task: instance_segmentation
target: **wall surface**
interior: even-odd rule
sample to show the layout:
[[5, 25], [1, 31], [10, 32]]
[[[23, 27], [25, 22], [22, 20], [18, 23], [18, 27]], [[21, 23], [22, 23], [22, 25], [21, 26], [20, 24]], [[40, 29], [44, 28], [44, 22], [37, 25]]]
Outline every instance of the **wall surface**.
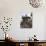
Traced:
[[[12, 23], [12, 25], [10, 31], [7, 32], [14, 37], [14, 40], [16, 37], [16, 40], [28, 40], [30, 36], [30, 39], [34, 34], [37, 35], [37, 39], [41, 40], [45, 40], [44, 39], [46, 40], [46, 33], [45, 34], [46, 30], [46, 27], [45, 29], [46, 26], [45, 27], [46, 24], [46, 18], [45, 20], [46, 16], [46, 5], [44, 4], [43, 3], [42, 7], [36, 8], [31, 7], [28, 0], [0, 0], [0, 22], [4, 16], [8, 17], [12, 17], [13, 18]], [[24, 29], [20, 28], [21, 17], [26, 14], [29, 15], [30, 15], [32, 11], [33, 15], [33, 20], [32, 18], [33, 22], [32, 25], [33, 23], [33, 27], [29, 29]], [[2, 30], [0, 28], [0, 39], [4, 39], [4, 35], [3, 37], [4, 34]]]

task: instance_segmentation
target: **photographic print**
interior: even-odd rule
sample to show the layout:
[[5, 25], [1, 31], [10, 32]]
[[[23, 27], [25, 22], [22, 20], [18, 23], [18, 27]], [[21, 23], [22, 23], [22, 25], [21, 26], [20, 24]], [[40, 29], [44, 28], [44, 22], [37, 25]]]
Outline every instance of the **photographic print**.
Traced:
[[32, 28], [32, 12], [30, 16], [30, 18], [28, 15], [22, 16], [22, 20], [20, 24], [20, 27], [23, 28]]

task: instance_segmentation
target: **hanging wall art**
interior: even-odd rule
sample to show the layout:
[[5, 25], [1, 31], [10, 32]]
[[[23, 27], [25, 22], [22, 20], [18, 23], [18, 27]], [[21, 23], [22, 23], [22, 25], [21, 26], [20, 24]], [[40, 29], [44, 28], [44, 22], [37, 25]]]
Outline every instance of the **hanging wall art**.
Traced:
[[30, 16], [30, 17], [26, 15], [24, 16], [22, 16], [22, 20], [20, 24], [20, 27], [23, 28], [32, 28], [32, 12]]
[[34, 8], [38, 8], [39, 7], [43, 4], [43, 0], [29, 0], [29, 4]]

